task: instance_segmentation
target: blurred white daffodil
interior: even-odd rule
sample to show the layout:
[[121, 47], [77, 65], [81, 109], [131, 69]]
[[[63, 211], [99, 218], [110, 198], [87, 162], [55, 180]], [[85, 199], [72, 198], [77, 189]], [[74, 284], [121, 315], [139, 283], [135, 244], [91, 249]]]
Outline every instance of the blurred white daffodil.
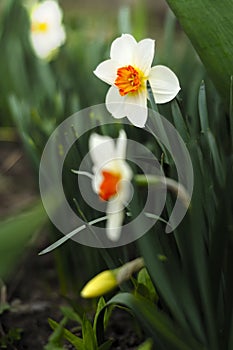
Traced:
[[92, 134], [89, 141], [90, 154], [93, 162], [93, 174], [92, 183], [93, 189], [98, 195], [101, 200], [108, 201], [106, 212], [107, 216], [106, 233], [109, 239], [116, 242], [119, 238], [121, 233], [121, 228], [124, 218], [124, 208], [127, 204], [130, 198], [130, 182], [133, 176], [131, 169], [125, 160], [126, 155], [127, 139], [125, 132], [122, 129], [116, 142], [111, 137], [98, 135], [99, 134]]
[[[147, 81], [149, 81], [156, 104], [160, 104], [169, 102], [176, 96], [180, 89], [179, 81], [175, 74], [167, 67], [162, 65], [151, 67], [154, 56], [154, 40], [150, 39], [145, 39], [137, 42], [133, 36], [129, 34], [124, 34], [112, 42], [109, 59], [99, 64], [94, 72], [96, 76], [111, 86], [106, 97], [106, 106], [109, 112], [116, 118], [121, 118], [126, 116], [133, 125], [143, 128], [146, 122], [148, 113], [147, 108]], [[137, 106], [143, 107], [145, 108], [137, 108]]]
[[53, 0], [46, 0], [33, 6], [30, 16], [31, 28], [30, 33], [30, 37], [32, 45], [37, 56], [43, 59], [49, 59], [53, 54], [56, 50], [59, 47], [65, 42], [66, 36], [64, 28], [62, 24], [62, 11], [57, 2]]

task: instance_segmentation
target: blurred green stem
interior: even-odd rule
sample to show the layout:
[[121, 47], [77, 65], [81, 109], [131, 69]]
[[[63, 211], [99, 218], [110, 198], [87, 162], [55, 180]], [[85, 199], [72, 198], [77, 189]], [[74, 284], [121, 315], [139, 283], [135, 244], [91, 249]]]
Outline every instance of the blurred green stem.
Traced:
[[135, 182], [140, 186], [146, 186], [149, 184], [159, 187], [166, 187], [174, 193], [179, 196], [179, 197], [182, 201], [185, 207], [188, 208], [189, 206], [190, 201], [190, 197], [185, 188], [180, 184], [174, 180], [166, 177], [157, 176], [153, 175], [135, 175], [134, 178]]

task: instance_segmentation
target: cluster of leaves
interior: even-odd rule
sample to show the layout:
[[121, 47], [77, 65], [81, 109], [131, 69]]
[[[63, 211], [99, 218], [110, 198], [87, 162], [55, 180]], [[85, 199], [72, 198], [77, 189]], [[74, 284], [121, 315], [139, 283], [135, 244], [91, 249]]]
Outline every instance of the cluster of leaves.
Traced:
[[6, 349], [14, 345], [16, 341], [17, 342], [20, 341], [21, 337], [22, 329], [18, 328], [11, 328], [8, 332], [8, 333], [1, 337], [0, 342], [0, 348], [2, 349]]
[[[76, 350], [106, 350], [110, 349], [115, 339], [104, 340], [104, 335], [105, 331], [108, 326], [110, 317], [114, 307], [121, 307], [120, 304], [124, 305], [121, 299], [117, 300], [117, 297], [113, 298], [110, 302], [106, 302], [102, 296], [98, 301], [92, 325], [85, 312], [82, 318], [78, 313], [78, 311], [70, 307], [61, 307], [61, 311], [64, 317], [59, 323], [51, 319], [49, 321], [50, 326], [53, 330], [53, 332], [49, 339], [48, 343], [45, 347], [46, 350], [58, 350], [63, 349], [64, 340], [71, 343]], [[142, 298], [147, 302], [158, 302], [157, 294], [146, 269], [144, 268], [139, 273], [136, 279], [133, 280], [134, 288], [134, 293], [137, 298]], [[149, 338], [139, 346], [137, 350], [151, 350], [153, 345], [153, 341]], [[71, 332], [66, 326], [70, 320], [79, 326], [73, 328]], [[124, 309], [128, 310], [129, 305], [127, 305]], [[126, 293], [122, 293], [121, 296], [126, 296]], [[77, 333], [83, 335], [81, 336], [76, 335]]]

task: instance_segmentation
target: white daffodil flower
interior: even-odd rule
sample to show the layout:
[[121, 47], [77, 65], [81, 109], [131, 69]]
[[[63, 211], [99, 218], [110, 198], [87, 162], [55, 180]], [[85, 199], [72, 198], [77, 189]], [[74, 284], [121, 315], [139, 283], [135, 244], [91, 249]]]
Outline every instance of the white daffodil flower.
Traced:
[[[112, 42], [110, 53], [110, 59], [99, 64], [94, 72], [96, 76], [111, 86], [106, 97], [106, 106], [108, 110], [114, 117], [118, 119], [126, 116], [132, 124], [138, 127], [144, 127], [147, 119], [147, 96], [148, 98], [146, 82], [149, 81], [154, 97], [156, 103], [160, 104], [169, 102], [176, 96], [180, 89], [179, 81], [175, 74], [167, 67], [162, 65], [151, 67], [154, 56], [154, 40], [150, 39], [145, 39], [137, 42], [132, 35], [124, 34]], [[145, 108], [137, 108], [137, 106], [143, 107]]]
[[56, 50], [59, 47], [65, 42], [66, 36], [64, 28], [62, 24], [62, 11], [57, 2], [53, 0], [47, 0], [42, 2], [35, 5], [32, 10], [30, 16], [31, 28], [30, 33], [30, 37], [32, 45], [37, 56], [42, 59], [49, 59]]
[[92, 183], [93, 189], [98, 195], [101, 200], [107, 201], [107, 207], [106, 212], [107, 216], [106, 233], [109, 239], [116, 242], [119, 238], [121, 233], [121, 228], [124, 218], [124, 208], [127, 204], [130, 198], [130, 182], [133, 176], [131, 169], [125, 160], [126, 155], [127, 139], [125, 132], [122, 129], [116, 142], [111, 138], [107, 136], [103, 136], [96, 134], [92, 134], [89, 141], [90, 156], [91, 156], [93, 163], [93, 174]]

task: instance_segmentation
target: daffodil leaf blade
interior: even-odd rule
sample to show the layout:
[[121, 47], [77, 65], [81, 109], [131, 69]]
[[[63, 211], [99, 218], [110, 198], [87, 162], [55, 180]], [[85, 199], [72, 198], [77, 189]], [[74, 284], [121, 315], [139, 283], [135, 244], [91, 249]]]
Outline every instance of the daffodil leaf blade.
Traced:
[[112, 340], [108, 340], [100, 346], [99, 345], [98, 350], [107, 350], [111, 349], [111, 348], [113, 341]]
[[97, 348], [97, 343], [93, 328], [92, 327], [91, 323], [88, 319], [85, 313], [83, 319], [82, 328], [83, 340], [84, 350], [89, 350], [91, 349], [96, 350]]
[[152, 350], [153, 348], [153, 343], [152, 339], [148, 338], [150, 339], [148, 339], [140, 345], [137, 349], [138, 350]]
[[208, 115], [207, 105], [206, 96], [206, 91], [204, 82], [202, 82], [199, 90], [198, 103], [199, 114], [201, 126], [201, 132], [205, 134], [209, 128]]
[[82, 319], [71, 307], [67, 306], [61, 306], [60, 309], [65, 317], [66, 317], [71, 320], [76, 322], [81, 325], [82, 323]]
[[[84, 350], [83, 340], [75, 335], [65, 328], [62, 328], [62, 337], [63, 337], [72, 344], [75, 348], [75, 349], [80, 350]], [[61, 324], [60, 324], [55, 321], [51, 319], [48, 320], [48, 321], [51, 328], [55, 331], [58, 329], [59, 331], [61, 327]]]
[[223, 186], [225, 182], [225, 175], [223, 163], [221, 157], [218, 146], [216, 142], [216, 140], [213, 134], [210, 130], [208, 130], [207, 135], [207, 139], [210, 149], [214, 165], [214, 169], [218, 178], [219, 183]]
[[67, 322], [67, 318], [63, 318], [60, 323], [58, 323], [55, 321], [51, 319], [48, 319], [49, 324], [50, 326], [54, 331], [50, 337], [49, 338], [48, 344], [45, 346], [45, 350], [60, 350], [62, 349], [61, 344], [64, 332], [64, 327]]
[[146, 268], [142, 268], [139, 272], [137, 278], [137, 280], [138, 284], [142, 284], [147, 289], [149, 296], [149, 297], [151, 301], [158, 301], [158, 296], [155, 288], [152, 282], [148, 272]]
[[171, 103], [172, 116], [173, 118], [174, 124], [178, 131], [182, 137], [185, 143], [188, 142], [189, 138], [189, 136], [187, 128], [185, 123], [184, 118], [182, 114], [178, 104], [176, 100], [173, 100]]
[[98, 317], [99, 314], [106, 304], [104, 297], [100, 297], [99, 301], [98, 302], [95, 315], [94, 320], [93, 326], [94, 332], [95, 334], [96, 332], [96, 324]]
[[215, 1], [209, 0], [167, 0], [167, 2], [175, 14], [184, 30], [188, 36], [200, 57], [218, 90], [226, 101], [229, 101], [230, 79], [233, 69], [233, 51], [232, 36], [233, 18], [232, 14], [233, 10], [233, 2], [230, 0]]
[[[145, 328], [154, 340], [156, 345], [158, 342], [158, 337], [162, 342], [164, 347], [173, 350], [200, 350], [204, 347], [196, 341], [190, 334], [186, 334], [182, 329], [182, 337], [181, 334], [181, 330], [177, 328], [169, 318], [164, 313], [160, 312], [158, 308], [152, 303], [146, 299], [142, 297], [136, 297], [129, 293], [120, 293], [107, 302], [106, 307], [113, 304], [123, 306], [128, 308], [138, 319], [144, 326]], [[104, 308], [98, 317], [97, 330], [97, 337], [99, 342], [103, 341], [102, 340], [103, 332], [103, 324]]]

